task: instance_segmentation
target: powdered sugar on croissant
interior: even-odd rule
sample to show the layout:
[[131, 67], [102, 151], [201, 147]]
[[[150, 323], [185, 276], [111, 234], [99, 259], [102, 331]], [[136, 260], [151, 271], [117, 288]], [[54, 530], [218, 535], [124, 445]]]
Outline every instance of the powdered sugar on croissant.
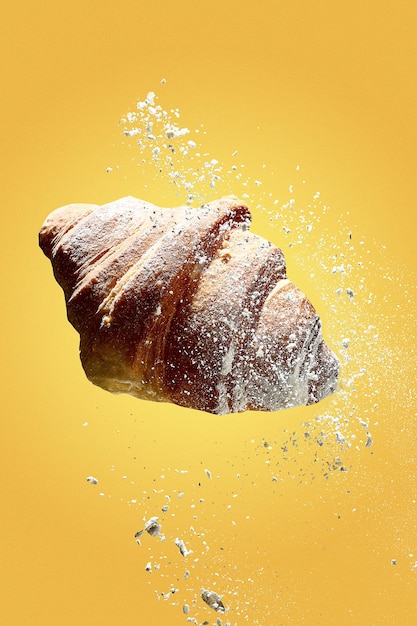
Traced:
[[245, 205], [231, 198], [223, 198], [196, 209], [188, 207], [161, 208], [130, 196], [102, 206], [75, 204], [60, 208], [49, 215], [40, 231], [40, 246], [51, 261], [56, 279], [64, 290], [69, 320], [80, 334], [80, 356], [86, 374], [93, 383], [112, 392], [125, 392], [144, 399], [166, 402], [218, 414], [256, 410], [273, 411], [298, 405], [312, 404], [331, 394], [336, 388], [339, 365], [335, 356], [322, 339], [320, 319], [306, 296], [287, 279], [283, 253], [271, 243], [249, 231], [251, 216]]

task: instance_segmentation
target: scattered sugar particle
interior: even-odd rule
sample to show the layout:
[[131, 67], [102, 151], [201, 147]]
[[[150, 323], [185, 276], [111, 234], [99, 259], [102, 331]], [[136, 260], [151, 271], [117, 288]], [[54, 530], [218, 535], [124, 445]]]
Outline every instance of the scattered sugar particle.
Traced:
[[159, 523], [159, 518], [157, 517], [152, 517], [145, 523], [144, 530], [145, 530], [152, 536], [156, 536], [160, 535], [161, 527]]
[[342, 445], [346, 442], [346, 438], [345, 437], [340, 431], [336, 431], [336, 439], [337, 443]]
[[204, 470], [208, 478], [210, 479], [212, 478], [212, 474], [211, 474], [210, 470], [206, 469]]
[[350, 343], [350, 339], [348, 338], [343, 338], [342, 340], [342, 344], [343, 348], [347, 349]]
[[189, 606], [188, 604], [184, 604], [183, 607], [183, 612], [184, 614], [188, 614], [189, 612]]
[[109, 173], [113, 171], [113, 168], [111, 167], [107, 167], [106, 170], [107, 173]]
[[184, 494], [184, 492], [179, 492], [178, 494], [178, 498], [183, 498]]
[[98, 479], [93, 476], [88, 476], [86, 479], [88, 483], [95, 485], [99, 484], [98, 483]]
[[373, 443], [373, 441], [370, 433], [369, 432], [366, 434], [367, 438], [365, 445], [367, 447], [371, 447]]
[[184, 580], [187, 580], [188, 579], [190, 575], [190, 571], [188, 570], [186, 570], [184, 574]]
[[145, 567], [145, 571], [151, 572], [152, 570], [152, 566], [151, 562], [148, 562]]
[[178, 538], [175, 539], [175, 544], [179, 549], [180, 553], [183, 557], [187, 557], [188, 555], [192, 553], [192, 551], [187, 549], [184, 543], [184, 541]]
[[169, 510], [169, 506], [167, 505], [165, 505], [161, 508], [162, 512], [167, 512]]
[[86, 427], [90, 424], [88, 422], [84, 422], [82, 425], [84, 427]]
[[128, 137], [132, 137], [140, 133], [141, 132], [140, 129], [136, 128], [132, 129], [123, 131], [125, 136]]
[[178, 128], [178, 127], [174, 125], [168, 124], [166, 127], [166, 131], [165, 133], [167, 138], [170, 139], [177, 138], [189, 133], [191, 131], [187, 128]]
[[262, 182], [258, 180], [255, 180], [254, 183], [256, 186], [261, 186], [262, 184]]
[[348, 288], [346, 289], [346, 293], [351, 301], [354, 297], [354, 293], [352, 289]]
[[396, 559], [392, 559], [391, 562], [392, 565], [396, 565], [397, 564], [397, 560]]
[[197, 146], [196, 142], [192, 140], [190, 140], [187, 142], [189, 147], [194, 148], [198, 147]]
[[203, 589], [201, 597], [206, 604], [211, 608], [218, 612], [224, 613], [226, 609], [220, 597], [216, 592]]
[[165, 78], [163, 78], [162, 80], [161, 78], [161, 84], [163, 84], [161, 85], [166, 84], [166, 82], [167, 82]]

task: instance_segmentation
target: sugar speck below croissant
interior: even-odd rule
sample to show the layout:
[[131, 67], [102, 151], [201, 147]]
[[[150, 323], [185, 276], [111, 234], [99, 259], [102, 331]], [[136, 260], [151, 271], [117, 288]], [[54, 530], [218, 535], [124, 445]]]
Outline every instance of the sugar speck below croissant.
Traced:
[[287, 278], [284, 255], [281, 250], [265, 239], [249, 231], [251, 216], [247, 206], [234, 198], [221, 198], [197, 209], [186, 206], [162, 208], [131, 196], [101, 206], [90, 204], [71, 204], [53, 211], [42, 225], [39, 236], [40, 246], [52, 263], [55, 278], [64, 290], [68, 318], [80, 335], [80, 356], [89, 381], [113, 393], [125, 392], [143, 399], [174, 403], [181, 406], [217, 414], [235, 413], [250, 410], [275, 411], [293, 406], [314, 404], [335, 391], [339, 370], [338, 360], [322, 338], [320, 319], [307, 297]]

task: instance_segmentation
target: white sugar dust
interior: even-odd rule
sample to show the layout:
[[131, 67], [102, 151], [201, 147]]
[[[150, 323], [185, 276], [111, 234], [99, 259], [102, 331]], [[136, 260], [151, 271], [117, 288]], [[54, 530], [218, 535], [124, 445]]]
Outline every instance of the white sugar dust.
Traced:
[[[306, 293], [310, 285], [315, 289], [317, 302], [313, 299], [322, 317], [325, 338], [340, 359], [341, 371], [338, 391], [326, 403], [325, 412], [318, 406], [309, 408], [303, 421], [292, 425], [291, 429], [268, 431], [264, 438], [248, 440], [240, 458], [219, 474], [203, 467], [186, 470], [163, 468], [159, 480], [153, 479], [153, 489], [144, 489], [128, 502], [141, 511], [142, 525], [141, 530], [133, 529], [132, 536], [143, 552], [143, 565], [158, 599], [172, 604], [185, 623], [231, 626], [248, 622], [261, 625], [273, 622], [266, 605], [250, 613], [257, 601], [253, 598], [254, 579], [262, 580], [263, 567], [253, 572], [242, 564], [239, 571], [211, 549], [208, 502], [224, 490], [228, 499], [223, 516], [229, 527], [243, 525], [234, 514], [236, 500], [258, 483], [269, 489], [271, 501], [279, 503], [279, 490], [289, 482], [310, 486], [315, 481], [343, 480], [359, 462], [361, 455], [371, 455], [378, 446], [379, 408], [381, 395], [391, 394], [392, 404], [406, 415], [416, 414], [416, 393], [407, 380], [416, 357], [415, 338], [406, 340], [414, 325], [415, 286], [408, 284], [404, 270], [390, 271], [391, 263], [385, 250], [374, 242], [367, 241], [350, 222], [349, 214], [338, 215], [328, 206], [320, 193], [306, 182], [302, 166], [294, 165], [293, 179], [288, 181], [286, 198], [279, 200], [275, 195], [271, 168], [262, 163], [264, 178], [247, 176], [238, 145], [230, 150], [230, 163], [224, 163], [206, 150], [204, 124], [191, 130], [177, 108], [165, 109], [151, 90], [120, 122], [121, 140], [127, 142], [133, 162], [150, 179], [156, 178], [161, 187], [174, 187], [179, 203], [196, 206], [230, 193], [243, 200], [269, 224], [270, 236], [305, 278]], [[163, 479], [169, 475], [177, 480], [177, 490], [164, 489]], [[218, 528], [219, 514], [212, 512], [212, 521]], [[410, 558], [410, 571], [417, 568], [416, 560]], [[117, 167], [108, 165], [106, 172], [111, 176]], [[388, 310], [396, 310], [396, 320], [390, 319]], [[378, 297], [372, 279], [375, 275], [378, 281]], [[399, 340], [394, 344], [392, 337], [395, 330]], [[174, 521], [176, 514], [182, 519], [181, 525]], [[264, 580], [265, 595], [269, 587], [268, 580]], [[268, 524], [261, 518], [257, 524]], [[220, 572], [211, 573], [217, 565]], [[87, 481], [97, 484], [91, 476]], [[407, 429], [407, 417], [402, 426]]]

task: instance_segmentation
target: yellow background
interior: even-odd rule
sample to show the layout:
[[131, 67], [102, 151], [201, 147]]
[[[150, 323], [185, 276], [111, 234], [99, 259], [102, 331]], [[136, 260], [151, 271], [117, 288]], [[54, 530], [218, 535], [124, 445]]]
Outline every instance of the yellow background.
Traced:
[[[417, 134], [417, 4], [413, 2], [304, 1], [120, 2], [25, 2], [17, 0], [1, 10], [1, 147], [2, 283], [1, 330], [2, 430], [0, 460], [2, 488], [0, 622], [8, 626], [115, 626], [187, 624], [181, 605], [198, 598], [189, 615], [215, 624], [216, 614], [200, 603], [201, 586], [222, 593], [230, 624], [417, 625], [417, 521], [415, 362], [415, 262]], [[247, 414], [220, 418], [104, 393], [85, 380], [77, 355], [78, 337], [66, 320], [63, 297], [37, 244], [38, 229], [49, 211], [68, 202], [102, 203], [130, 194], [163, 204], [177, 201], [171, 186], [140, 173], [118, 125], [119, 119], [151, 90], [156, 91], [164, 108], [179, 107], [183, 124], [193, 130], [204, 123], [206, 150], [222, 163], [236, 150], [252, 181], [263, 176], [262, 163], [276, 173], [263, 181], [263, 191], [285, 202], [299, 166], [310, 191], [297, 196], [301, 204], [318, 191], [330, 210], [317, 232], [316, 247], [289, 248], [280, 227], [270, 226], [272, 206], [254, 212], [254, 229], [285, 248], [290, 275], [312, 298], [323, 317], [325, 335], [340, 356], [341, 333], [358, 331], [345, 370], [354, 373], [367, 366], [364, 376], [318, 407], [296, 409], [270, 415]], [[353, 270], [352, 282], [365, 288], [350, 309], [332, 305], [336, 283], [321, 265], [336, 251], [345, 250], [348, 230], [362, 247], [366, 268]], [[166, 542], [145, 534], [139, 547], [133, 536], [153, 514], [161, 519]], [[349, 449], [337, 442], [331, 424], [315, 422], [321, 414], [338, 415], [352, 444]], [[172, 540], [181, 536], [194, 553], [184, 560]], [[366, 447], [366, 430], [358, 420], [368, 422], [374, 445]], [[315, 441], [322, 430], [330, 434], [322, 447]], [[147, 561], [160, 564], [160, 570], [145, 572]], [[166, 600], [162, 596], [173, 584], [179, 591]], [[338, 455], [348, 470], [333, 469]], [[167, 495], [171, 495], [170, 511], [161, 513]], [[90, 475], [98, 476], [97, 487], [84, 480]], [[240, 183], [226, 192], [242, 193]], [[372, 337], [362, 333], [373, 324]]]

